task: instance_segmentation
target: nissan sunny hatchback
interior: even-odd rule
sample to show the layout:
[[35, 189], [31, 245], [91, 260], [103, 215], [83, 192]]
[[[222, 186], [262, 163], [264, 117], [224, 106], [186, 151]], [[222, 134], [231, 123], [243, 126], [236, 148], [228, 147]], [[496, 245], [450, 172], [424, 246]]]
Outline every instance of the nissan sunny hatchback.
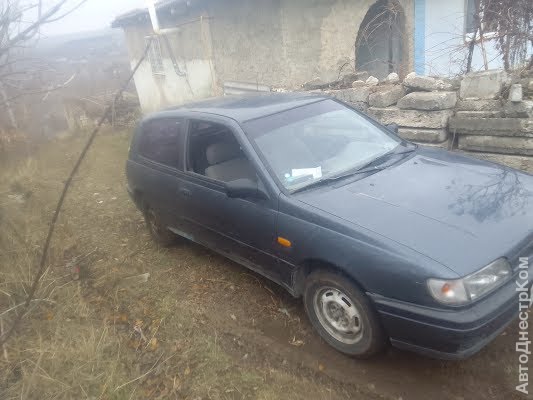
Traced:
[[393, 127], [385, 127], [339, 101], [327, 97], [299, 94], [267, 94], [215, 99], [152, 114], [139, 123], [133, 138], [127, 165], [128, 190], [137, 207], [143, 212], [152, 238], [161, 245], [170, 245], [178, 235], [203, 245], [281, 285], [295, 297], [302, 297], [309, 320], [324, 340], [341, 352], [358, 357], [368, 357], [384, 349], [388, 344], [440, 358], [453, 359], [469, 357], [495, 338], [520, 312], [516, 286], [520, 257], [533, 257], [533, 175], [439, 149], [423, 148], [400, 138]]

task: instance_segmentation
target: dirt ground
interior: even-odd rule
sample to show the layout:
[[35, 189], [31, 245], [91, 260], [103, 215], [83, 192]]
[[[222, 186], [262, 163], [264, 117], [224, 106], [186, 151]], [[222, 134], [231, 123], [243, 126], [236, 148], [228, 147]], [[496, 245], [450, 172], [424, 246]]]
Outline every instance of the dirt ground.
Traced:
[[[520, 399], [514, 390], [518, 377], [518, 355], [513, 351], [518, 329], [515, 323], [478, 354], [466, 361], [452, 362], [434, 360], [392, 348], [375, 359], [363, 361], [352, 359], [333, 350], [314, 333], [305, 315], [301, 301], [293, 298], [281, 288], [258, 275], [199, 246], [183, 240], [170, 249], [160, 249], [150, 241], [141, 216], [129, 199], [125, 187], [124, 167], [130, 138], [126, 132], [99, 136], [73, 185], [60, 219], [49, 260], [49, 266], [35, 302], [21, 327], [0, 353], [0, 399], [253, 399]], [[4, 330], [17, 311], [2, 315], [3, 311], [21, 302], [31, 279], [45, 230], [63, 181], [81, 147], [83, 138], [61, 140], [46, 146], [29, 159], [4, 168], [0, 174], [0, 319]]]

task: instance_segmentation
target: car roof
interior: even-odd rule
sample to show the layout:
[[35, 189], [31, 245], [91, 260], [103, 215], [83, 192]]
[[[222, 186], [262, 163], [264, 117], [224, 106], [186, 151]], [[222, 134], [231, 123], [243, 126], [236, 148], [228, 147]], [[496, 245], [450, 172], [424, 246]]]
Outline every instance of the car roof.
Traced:
[[159, 115], [169, 116], [174, 112], [179, 113], [185, 111], [220, 115], [231, 118], [238, 122], [245, 122], [254, 119], [278, 113], [287, 110], [330, 98], [327, 96], [315, 94], [292, 92], [294, 93], [271, 93], [251, 94], [232, 96], [228, 96], [213, 98], [168, 109], [162, 112], [150, 115], [150, 119]]

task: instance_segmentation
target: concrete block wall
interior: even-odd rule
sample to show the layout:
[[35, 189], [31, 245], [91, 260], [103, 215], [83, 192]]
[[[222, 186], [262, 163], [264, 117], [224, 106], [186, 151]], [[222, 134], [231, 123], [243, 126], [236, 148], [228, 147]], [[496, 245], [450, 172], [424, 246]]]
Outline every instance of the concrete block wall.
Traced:
[[471, 73], [456, 79], [422, 76], [412, 73], [406, 76], [403, 82], [398, 81], [396, 74], [391, 74], [387, 79], [378, 83], [370, 77], [367, 81], [355, 81], [352, 88], [334, 90], [323, 90], [323, 92], [350, 104], [384, 124], [396, 123], [399, 127], [399, 134], [406, 139], [426, 145], [462, 150], [533, 157], [533, 75], [512, 76], [500, 70]]
[[480, 73], [466, 75], [461, 82], [460, 97], [454, 117], [450, 118], [449, 130], [457, 139], [458, 149], [469, 151], [480, 151], [504, 154], [533, 156], [533, 95], [529, 83], [533, 83], [533, 79], [519, 80], [515, 77], [509, 76], [503, 71], [488, 71]]

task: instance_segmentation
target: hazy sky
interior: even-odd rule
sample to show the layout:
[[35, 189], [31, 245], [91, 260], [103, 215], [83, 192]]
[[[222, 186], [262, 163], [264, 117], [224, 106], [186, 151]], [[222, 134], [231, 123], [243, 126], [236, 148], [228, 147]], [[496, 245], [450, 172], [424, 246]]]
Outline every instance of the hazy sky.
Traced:
[[[115, 16], [136, 8], [145, 7], [145, 0], [88, 0], [78, 10], [61, 20], [48, 25], [43, 30], [46, 35], [54, 35], [92, 30], [96, 30], [109, 27]], [[78, 0], [70, 0], [69, 5], [64, 9], [67, 10], [80, 1]], [[47, 0], [49, 4], [54, 2], [51, 0]]]

